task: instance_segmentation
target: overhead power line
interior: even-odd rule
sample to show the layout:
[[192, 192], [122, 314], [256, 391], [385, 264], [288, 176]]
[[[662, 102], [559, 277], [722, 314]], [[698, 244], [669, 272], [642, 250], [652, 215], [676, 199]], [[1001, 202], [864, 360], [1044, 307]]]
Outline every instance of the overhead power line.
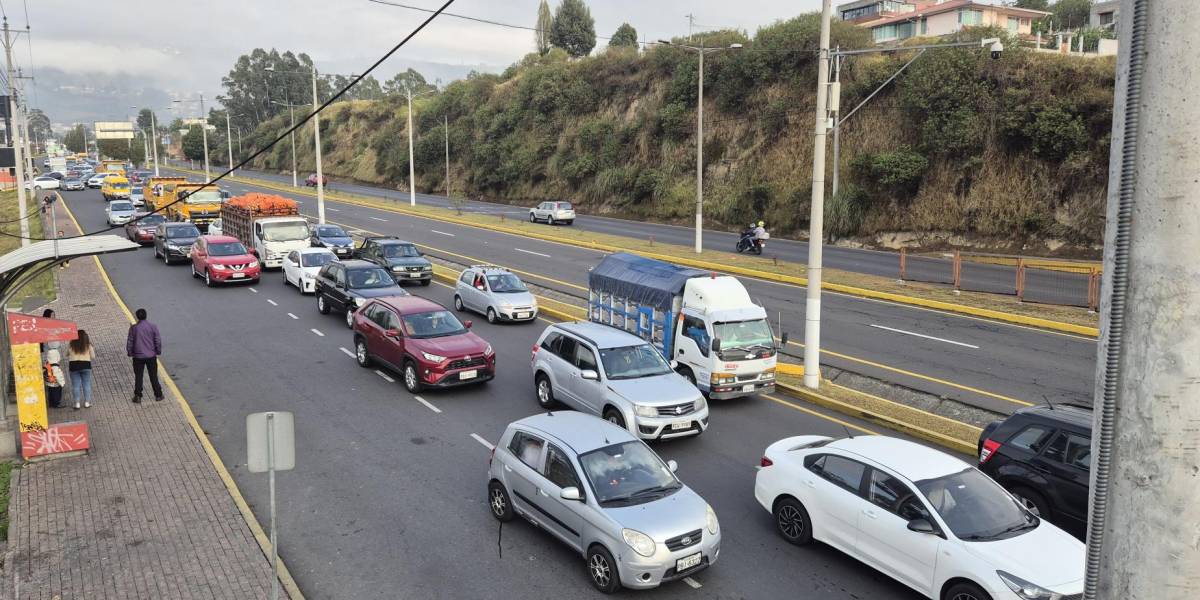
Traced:
[[[533, 27], [511, 24], [472, 16], [450, 13], [446, 12], [443, 16], [453, 17], [465, 20], [507, 28], [529, 31], [533, 32], [550, 33], [549, 31], [541, 30]], [[373, 3], [422, 12], [433, 12], [432, 10], [421, 7], [384, 0], [368, 0]], [[600, 36], [596, 35], [597, 39], [606, 40], [611, 40], [611, 37]]]

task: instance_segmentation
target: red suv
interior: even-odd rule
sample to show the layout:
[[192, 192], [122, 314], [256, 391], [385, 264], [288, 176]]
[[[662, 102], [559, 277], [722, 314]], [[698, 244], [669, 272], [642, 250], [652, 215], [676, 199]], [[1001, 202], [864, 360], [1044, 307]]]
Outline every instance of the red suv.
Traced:
[[237, 238], [221, 235], [203, 235], [196, 240], [191, 251], [192, 273], [194, 277], [203, 278], [206, 284], [211, 287], [219, 283], [238, 282], [245, 281], [256, 282], [260, 279], [261, 267], [259, 261]]
[[402, 373], [406, 390], [415, 394], [427, 387], [446, 387], [488, 381], [494, 377], [496, 360], [492, 345], [470, 331], [471, 321], [460, 322], [455, 315], [437, 303], [414, 296], [391, 296], [373, 299], [354, 314], [353, 325], [356, 360], [364, 369], [376, 361]]

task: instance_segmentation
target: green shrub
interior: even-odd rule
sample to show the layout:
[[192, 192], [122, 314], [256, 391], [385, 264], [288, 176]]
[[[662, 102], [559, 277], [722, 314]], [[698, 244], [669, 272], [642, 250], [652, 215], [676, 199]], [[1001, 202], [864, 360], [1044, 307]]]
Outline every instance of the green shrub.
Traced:
[[1027, 135], [1032, 142], [1033, 153], [1047, 160], [1061, 161], [1072, 153], [1085, 147], [1089, 141], [1089, 134], [1081, 116], [1072, 114], [1065, 106], [1059, 105], [1046, 108], [1038, 112], [1028, 126]]
[[694, 126], [694, 110], [681, 103], [671, 103], [663, 106], [658, 113], [657, 132], [664, 138], [671, 140], [679, 140], [687, 138], [691, 133]]
[[838, 193], [827, 200], [825, 205], [823, 225], [825, 234], [832, 243], [841, 237], [852, 236], [857, 234], [870, 201], [862, 188], [851, 184], [843, 186]]
[[921, 154], [905, 147], [896, 151], [860, 154], [851, 161], [852, 174], [861, 187], [854, 187], [855, 194], [869, 196], [878, 201], [888, 197], [907, 200], [915, 194], [930, 162]]

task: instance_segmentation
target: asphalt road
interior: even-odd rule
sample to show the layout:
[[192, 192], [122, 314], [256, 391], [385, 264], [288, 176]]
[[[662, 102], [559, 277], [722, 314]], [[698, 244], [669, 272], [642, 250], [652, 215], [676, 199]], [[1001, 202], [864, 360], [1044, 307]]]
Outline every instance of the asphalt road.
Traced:
[[[574, 226], [589, 231], [632, 238], [639, 244], [651, 240], [690, 247], [694, 245], [694, 228], [581, 214], [574, 222]], [[1028, 301], [1087, 306], [1087, 275], [1035, 269], [1026, 269], [1025, 296]], [[827, 245], [824, 251], [824, 266], [831, 269], [895, 278], [899, 276], [899, 254], [895, 252], [842, 247]], [[964, 262], [960, 279], [963, 289], [1015, 295], [1016, 267], [978, 263]], [[952, 283], [952, 261], [934, 256], [909, 256], [906, 272], [909, 280]], [[767, 245], [766, 255], [797, 263], [808, 263], [808, 242], [774, 237]], [[408, 192], [358, 184], [335, 182], [331, 183], [334, 189], [362, 195], [408, 201]], [[527, 218], [527, 207], [472, 200], [463, 204], [465, 209], [486, 214], [502, 214], [515, 218]], [[739, 237], [737, 233], [707, 229], [703, 233], [703, 246], [733, 253]], [[238, 174], [291, 185], [292, 176], [244, 169]], [[451, 204], [445, 196], [433, 194], [417, 194], [418, 203], [447, 207]], [[302, 185], [307, 172], [298, 176]], [[747, 223], [758, 218], [748, 215]]]
[[[488, 448], [473, 437], [496, 440], [507, 423], [537, 411], [528, 368], [528, 350], [545, 323], [491, 326], [476, 316], [473, 330], [493, 344], [499, 356], [499, 377], [484, 386], [421, 395], [438, 413], [406, 393], [393, 374], [358, 368], [348, 353], [352, 340], [340, 317], [318, 315], [314, 299], [283, 285], [281, 273], [271, 272], [257, 285], [210, 289], [191, 277], [187, 265], [165, 266], [146, 249], [101, 258], [121, 296], [131, 308], [145, 307], [164, 335], [164, 361], [261, 522], [268, 520], [266, 477], [245, 471], [244, 415], [262, 410], [288, 410], [296, 413], [297, 469], [277, 476], [280, 553], [309, 598], [435, 598], [600, 597], [588, 584], [582, 559], [542, 532], [520, 521], [499, 529], [484, 503]], [[767, 444], [785, 436], [809, 433], [844, 436], [844, 425], [870, 430], [874, 427], [779, 398], [756, 397], [712, 405], [712, 428], [698, 438], [654, 445], [664, 458], [680, 462], [679, 477], [712, 504], [722, 523], [724, 540], [721, 561], [689, 582], [676, 582], [652, 592], [623, 594], [631, 598], [862, 598], [916, 600], [908, 589], [828, 547], [793, 548], [774, 534], [772, 520], [753, 499], [753, 468]], [[87, 231], [103, 228], [103, 202], [96, 191], [67, 193], [66, 202]], [[447, 286], [435, 285], [410, 291], [448, 305], [452, 295]]]
[[[823, 364], [851, 371], [1001, 413], [1010, 412], [1030, 402], [1091, 402], [1096, 340], [826, 292], [823, 296]], [[602, 258], [603, 253], [574, 246], [563, 245], [327, 200], [327, 219], [353, 231], [397, 235], [422, 245], [429, 254], [462, 263], [493, 263], [516, 269], [532, 282], [575, 295], [586, 295], [587, 271]], [[791, 337], [790, 351], [801, 355], [804, 325], [804, 288], [743, 278], [752, 294]], [[296, 194], [305, 215], [316, 217], [316, 199]], [[236, 182], [225, 185], [236, 195], [249, 191], [276, 192]]]

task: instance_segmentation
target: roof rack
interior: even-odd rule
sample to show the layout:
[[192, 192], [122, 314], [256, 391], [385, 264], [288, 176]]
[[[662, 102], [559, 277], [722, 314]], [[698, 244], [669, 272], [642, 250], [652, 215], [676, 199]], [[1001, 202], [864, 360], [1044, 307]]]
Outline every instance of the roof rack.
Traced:
[[478, 264], [472, 265], [468, 268], [474, 269], [485, 270], [497, 270], [508, 271], [510, 270], [502, 266], [487, 264]]

